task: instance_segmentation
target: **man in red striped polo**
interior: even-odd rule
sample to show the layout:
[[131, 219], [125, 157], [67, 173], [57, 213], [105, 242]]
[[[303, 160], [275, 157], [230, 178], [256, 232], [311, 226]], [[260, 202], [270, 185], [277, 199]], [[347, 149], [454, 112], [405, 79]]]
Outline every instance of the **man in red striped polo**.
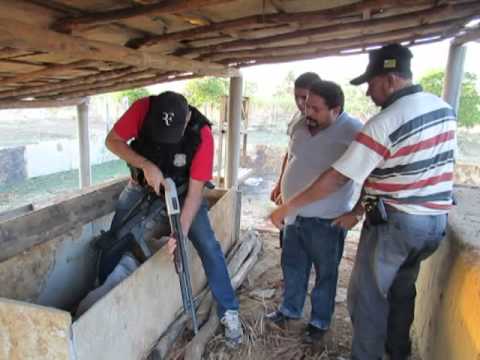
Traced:
[[456, 143], [456, 121], [453, 109], [437, 96], [422, 91], [420, 86], [412, 84], [412, 74], [410, 66], [412, 55], [409, 49], [398, 44], [393, 44], [370, 52], [368, 66], [364, 74], [351, 81], [354, 86], [368, 81], [367, 95], [383, 110], [369, 120], [342, 157], [305, 190], [275, 210], [271, 215], [272, 222], [279, 227], [283, 218], [300, 207], [327, 196], [351, 180], [363, 185], [364, 196], [351, 213], [343, 216], [342, 223], [347, 227], [353, 226], [365, 209], [366, 214], [349, 289], [349, 308], [353, 325], [352, 360], [380, 360], [385, 352], [391, 360], [407, 360], [411, 351], [409, 332], [413, 320], [416, 291], [415, 284], [421, 262], [435, 251], [444, 235], [447, 222], [447, 213], [452, 205], [453, 172]]

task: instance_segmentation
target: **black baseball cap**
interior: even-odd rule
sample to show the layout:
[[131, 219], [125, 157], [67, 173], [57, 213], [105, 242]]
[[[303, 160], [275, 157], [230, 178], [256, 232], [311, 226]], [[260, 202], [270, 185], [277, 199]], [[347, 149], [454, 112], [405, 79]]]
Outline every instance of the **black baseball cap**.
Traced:
[[367, 82], [375, 76], [385, 74], [391, 72], [395, 72], [403, 75], [408, 78], [412, 78], [411, 65], [411, 59], [413, 56], [409, 49], [399, 44], [391, 44], [369, 52], [369, 63], [364, 74], [350, 81], [351, 84], [358, 85]]
[[189, 110], [188, 102], [184, 96], [178, 93], [170, 91], [167, 91], [155, 96], [150, 96], [150, 102], [149, 111], [142, 129], [143, 133], [156, 143], [176, 143], [180, 141], [184, 133], [187, 121], [187, 117]]

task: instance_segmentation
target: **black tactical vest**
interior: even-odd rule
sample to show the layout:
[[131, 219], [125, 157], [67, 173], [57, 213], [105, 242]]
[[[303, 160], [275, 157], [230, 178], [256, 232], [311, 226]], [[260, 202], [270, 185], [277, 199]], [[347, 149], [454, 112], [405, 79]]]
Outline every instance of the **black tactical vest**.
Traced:
[[[169, 177], [172, 178], [178, 188], [182, 186], [185, 190], [187, 188], [190, 176], [190, 170], [193, 158], [201, 142], [200, 130], [205, 126], [211, 127], [211, 124], [205, 116], [198, 111], [195, 107], [189, 106], [191, 113], [191, 117], [181, 140], [176, 144], [155, 142], [151, 139], [146, 131], [141, 131], [147, 127], [142, 126], [138, 137], [130, 143], [130, 147], [139, 154], [156, 164], [162, 172], [165, 178]], [[146, 185], [142, 170], [129, 165], [131, 172], [132, 178], [142, 185]], [[143, 124], [149, 121], [159, 121], [155, 118], [155, 105], [153, 102], [156, 97], [150, 97], [150, 107]]]

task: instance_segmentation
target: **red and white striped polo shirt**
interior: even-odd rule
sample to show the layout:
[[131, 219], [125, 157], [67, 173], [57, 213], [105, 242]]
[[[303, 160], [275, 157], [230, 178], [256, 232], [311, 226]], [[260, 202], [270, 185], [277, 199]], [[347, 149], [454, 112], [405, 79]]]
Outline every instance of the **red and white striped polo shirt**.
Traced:
[[354, 141], [340, 159], [332, 165], [336, 170], [360, 184], [364, 183], [364, 190], [367, 195], [381, 196], [385, 202], [407, 213], [424, 215], [445, 214], [452, 205], [452, 195], [454, 162], [456, 147], [456, 119], [453, 109], [446, 103], [435, 95], [421, 91], [411, 91], [400, 97], [367, 122]]

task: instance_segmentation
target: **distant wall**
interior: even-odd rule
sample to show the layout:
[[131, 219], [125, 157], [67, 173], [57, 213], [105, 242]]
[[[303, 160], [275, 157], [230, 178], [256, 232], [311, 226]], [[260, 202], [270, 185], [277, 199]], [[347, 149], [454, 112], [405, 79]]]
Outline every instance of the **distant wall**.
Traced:
[[[0, 167], [2, 170], [0, 173], [0, 185], [12, 184], [19, 181], [22, 181], [28, 178], [46, 175], [53, 173], [78, 169], [79, 165], [79, 152], [77, 140], [63, 139], [59, 140], [51, 140], [19, 147], [0, 149]], [[90, 138], [90, 154], [91, 164], [93, 165], [117, 159], [118, 158], [106, 149], [103, 137]]]
[[0, 150], [0, 184], [9, 184], [24, 180], [27, 176], [26, 164], [25, 157], [25, 147], [14, 147]]

